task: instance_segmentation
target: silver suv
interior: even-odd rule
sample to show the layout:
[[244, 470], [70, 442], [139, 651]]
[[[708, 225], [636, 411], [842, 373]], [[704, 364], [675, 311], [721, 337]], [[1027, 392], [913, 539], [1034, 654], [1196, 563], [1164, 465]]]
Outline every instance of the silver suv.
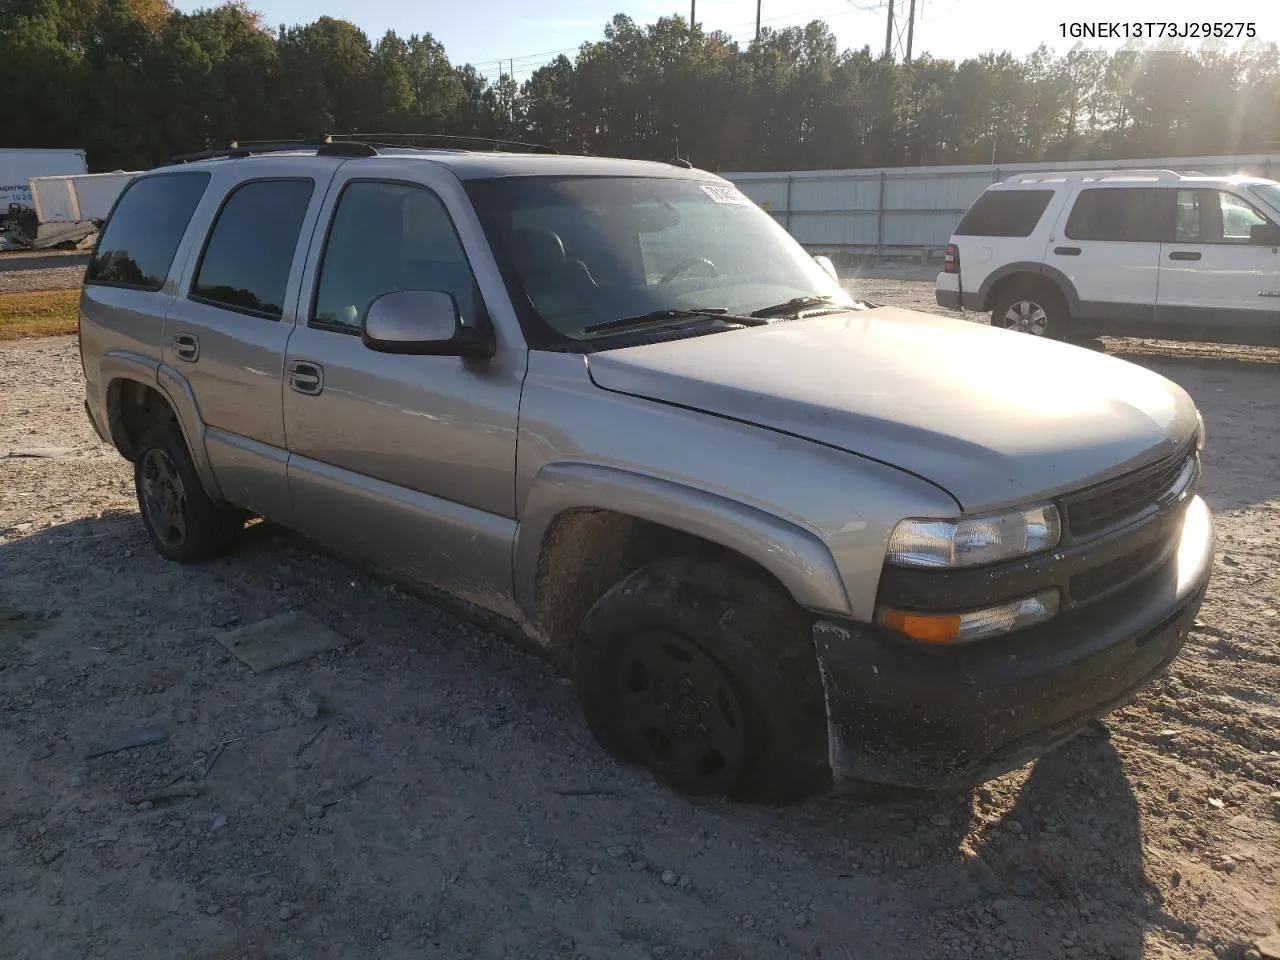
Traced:
[[101, 236], [82, 290], [80, 332], [88, 413], [99, 433], [134, 464], [141, 517], [158, 552], [179, 563], [207, 560], [231, 548], [250, 514], [270, 518], [335, 550], [504, 617], [571, 667], [588, 724], [605, 748], [683, 791], [771, 801], [805, 797], [839, 783], [913, 790], [961, 788], [1018, 766], [1129, 698], [1178, 653], [1207, 586], [1213, 550], [1212, 516], [1196, 493], [1203, 425], [1188, 395], [1154, 373], [1090, 351], [973, 324], [853, 301], [833, 275], [724, 179], [682, 166], [593, 158], [390, 148], [344, 141], [309, 148], [214, 151], [138, 175], [122, 194]]

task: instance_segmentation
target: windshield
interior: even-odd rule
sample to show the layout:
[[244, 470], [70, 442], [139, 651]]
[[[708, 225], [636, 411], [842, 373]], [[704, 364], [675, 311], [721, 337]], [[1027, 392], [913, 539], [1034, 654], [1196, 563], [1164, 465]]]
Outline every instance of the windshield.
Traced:
[[1265, 184], [1251, 184], [1249, 189], [1253, 192], [1271, 207], [1274, 212], [1280, 213], [1280, 184], [1272, 183]]
[[670, 178], [516, 177], [468, 182], [467, 187], [496, 251], [501, 253], [516, 300], [526, 301], [543, 330], [538, 340], [560, 342], [607, 337], [608, 330], [592, 332], [587, 329], [612, 321], [664, 311], [715, 310], [738, 315], [800, 297], [829, 297], [842, 307], [854, 301], [772, 218], [729, 184]]

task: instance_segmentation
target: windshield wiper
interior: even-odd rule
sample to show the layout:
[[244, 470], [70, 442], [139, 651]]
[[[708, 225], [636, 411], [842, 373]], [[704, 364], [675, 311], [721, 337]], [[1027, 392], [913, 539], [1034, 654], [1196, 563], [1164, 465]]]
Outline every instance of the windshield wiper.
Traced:
[[805, 308], [834, 302], [834, 297], [830, 295], [812, 295], [796, 297], [782, 303], [761, 308], [751, 312], [750, 317], [757, 318], [776, 317], [799, 312]]
[[583, 328], [583, 333], [588, 334], [610, 331], [630, 329], [675, 320], [721, 319], [729, 322], [746, 325], [754, 325], [755, 315], [748, 317], [729, 315], [727, 307], [707, 307], [692, 309], [663, 309], [632, 317], [626, 317], [593, 324]]

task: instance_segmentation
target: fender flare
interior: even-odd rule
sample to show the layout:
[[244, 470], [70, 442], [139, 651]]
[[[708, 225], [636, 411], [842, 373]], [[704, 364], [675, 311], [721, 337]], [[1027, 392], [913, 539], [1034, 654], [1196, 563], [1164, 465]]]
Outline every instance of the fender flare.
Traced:
[[992, 310], [990, 295], [996, 284], [1013, 275], [1020, 274], [1028, 274], [1043, 277], [1056, 285], [1063, 295], [1067, 303], [1069, 312], [1073, 315], [1077, 314], [1080, 300], [1074, 284], [1063, 272], [1047, 264], [1024, 261], [1006, 264], [992, 271], [983, 281], [978, 292], [982, 305], [981, 310]]
[[113, 351], [104, 355], [100, 361], [101, 383], [100, 409], [106, 414], [106, 422], [113, 444], [121, 448], [116, 434], [117, 426], [109, 404], [112, 386], [120, 380], [130, 380], [158, 390], [173, 410], [203, 487], [214, 502], [221, 503], [222, 497], [208, 455], [204, 440], [204, 425], [200, 416], [194, 393], [186, 379], [177, 372], [156, 360], [130, 351]]
[[815, 533], [758, 508], [678, 482], [605, 465], [577, 462], [553, 462], [543, 467], [535, 477], [522, 512], [513, 547], [513, 572], [516, 603], [532, 623], [536, 611], [538, 564], [548, 534], [557, 518], [570, 511], [586, 509], [606, 510], [694, 535], [743, 555], [771, 573], [802, 607], [814, 611], [850, 614], [851, 607], [838, 568], [826, 544]]

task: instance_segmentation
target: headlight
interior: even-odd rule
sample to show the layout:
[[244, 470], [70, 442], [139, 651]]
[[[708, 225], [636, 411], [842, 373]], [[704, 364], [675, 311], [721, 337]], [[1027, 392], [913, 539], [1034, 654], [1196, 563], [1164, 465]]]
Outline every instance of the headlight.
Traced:
[[887, 561], [891, 564], [910, 567], [943, 568], [966, 567], [1000, 562], [1050, 549], [1058, 543], [1061, 535], [1061, 522], [1058, 510], [1052, 503], [1029, 508], [962, 518], [957, 521], [918, 519], [905, 520], [897, 524], [889, 539]]

